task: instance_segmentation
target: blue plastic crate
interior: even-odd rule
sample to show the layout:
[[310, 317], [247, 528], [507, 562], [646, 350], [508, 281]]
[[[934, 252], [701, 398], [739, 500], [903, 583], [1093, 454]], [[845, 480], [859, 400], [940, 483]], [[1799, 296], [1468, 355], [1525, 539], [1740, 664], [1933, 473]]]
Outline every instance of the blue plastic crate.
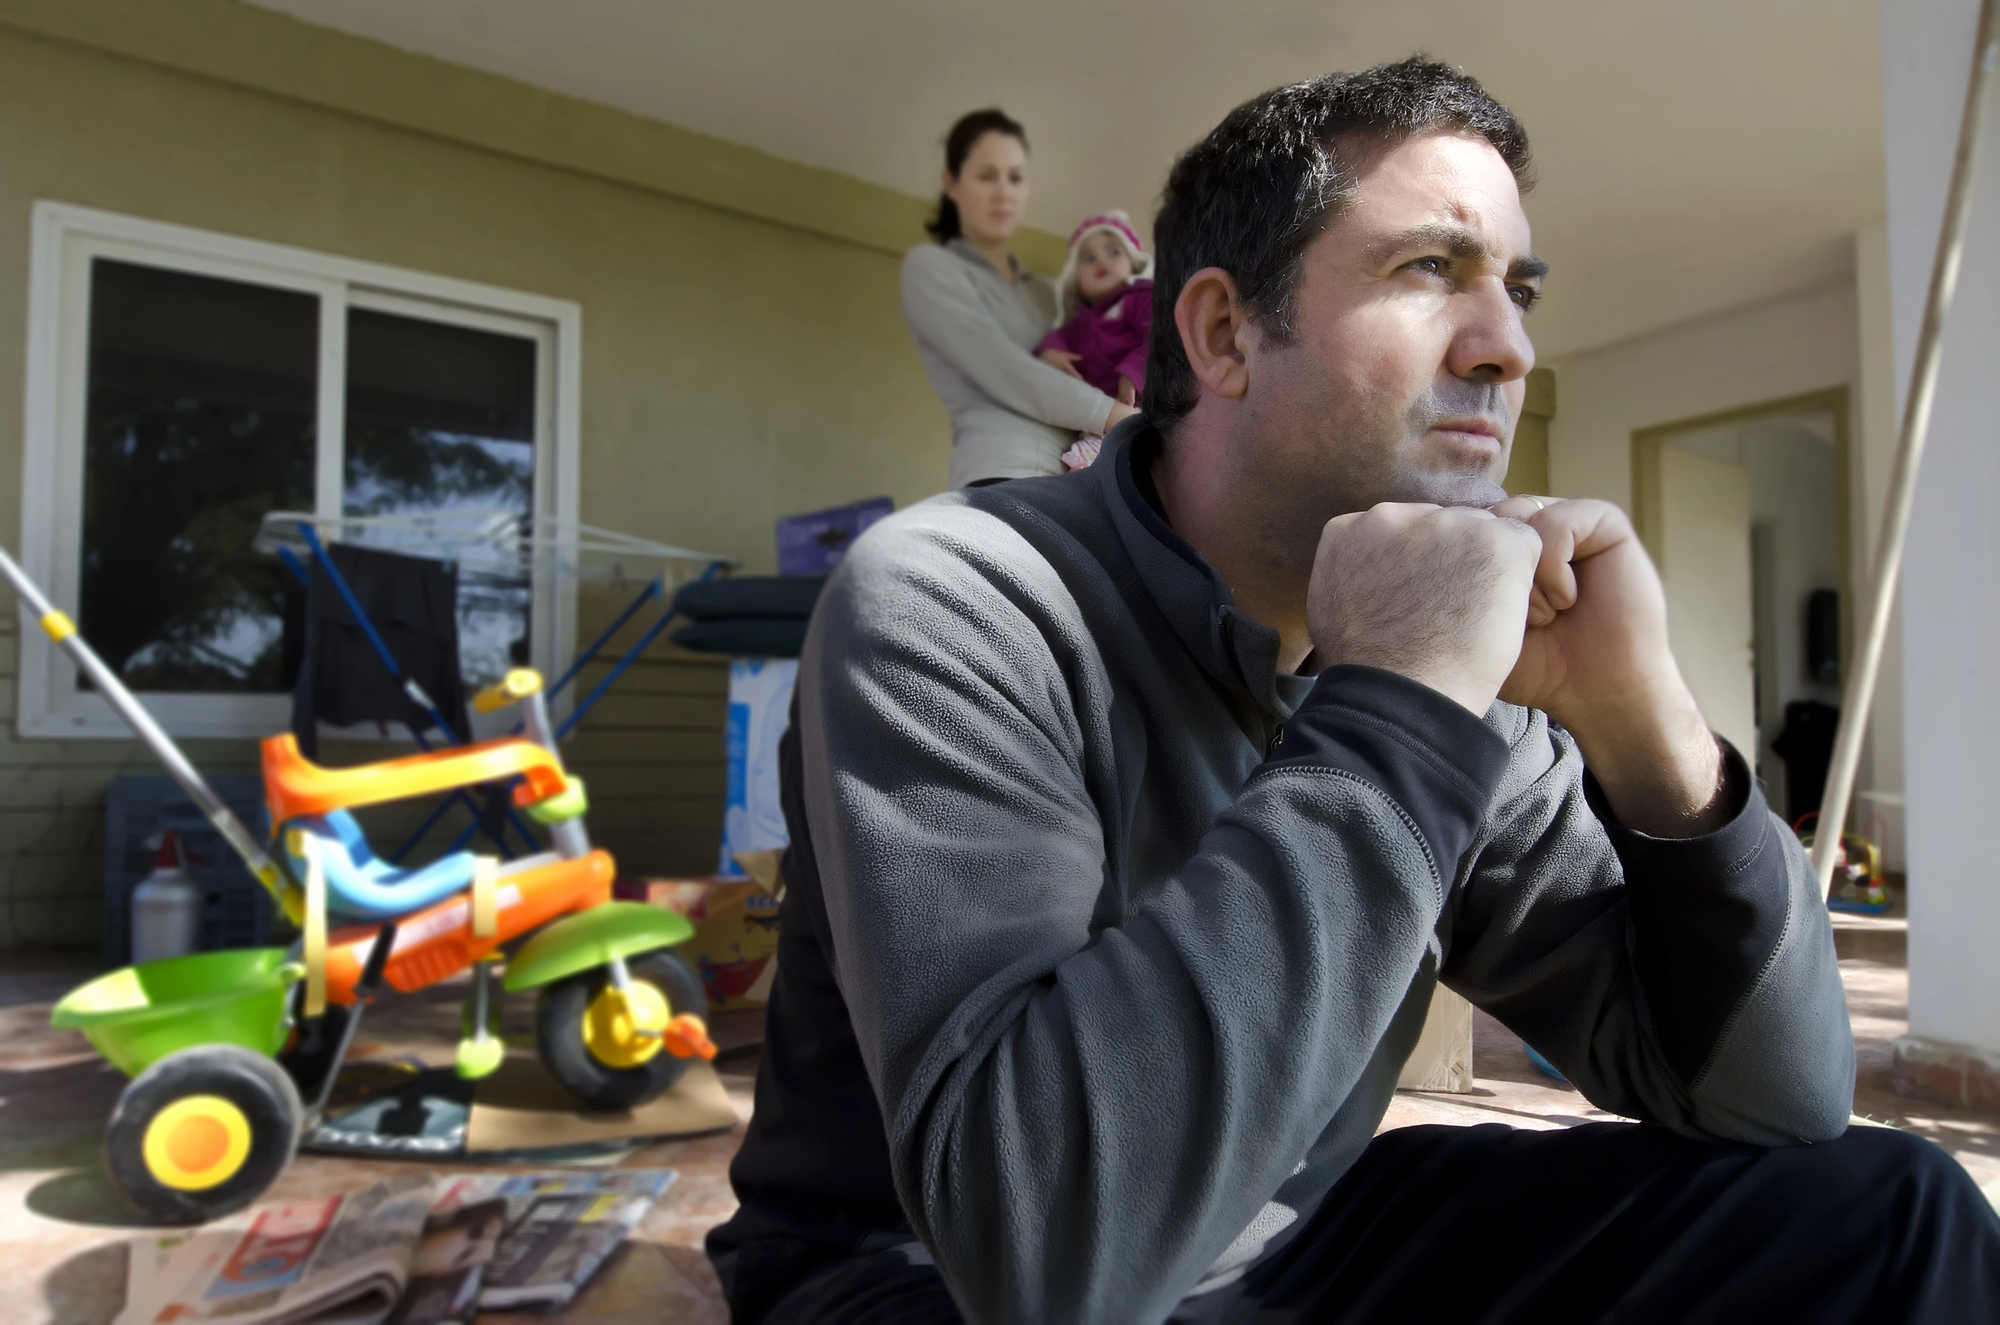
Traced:
[[[122, 966], [130, 962], [130, 900], [133, 889], [151, 871], [157, 848], [145, 845], [168, 828], [178, 832], [188, 858], [188, 871], [208, 891], [200, 941], [204, 950], [263, 946], [271, 943], [274, 907], [268, 894], [177, 783], [166, 775], [118, 777], [109, 786], [107, 801], [103, 957], [108, 967]], [[262, 778], [256, 775], [225, 775], [208, 779], [211, 786], [253, 833], [261, 832], [265, 821]]]
[[779, 573], [783, 575], [823, 574], [832, 570], [855, 538], [872, 524], [893, 512], [893, 500], [887, 497], [880, 497], [809, 513], [783, 517], [776, 522]]

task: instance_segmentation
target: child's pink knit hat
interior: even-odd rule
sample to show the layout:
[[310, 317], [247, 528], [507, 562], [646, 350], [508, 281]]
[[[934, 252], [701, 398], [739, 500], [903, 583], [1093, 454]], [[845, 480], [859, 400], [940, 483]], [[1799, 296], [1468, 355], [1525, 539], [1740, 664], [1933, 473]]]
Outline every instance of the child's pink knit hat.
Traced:
[[1149, 277], [1152, 269], [1152, 258], [1141, 243], [1127, 213], [1119, 208], [1088, 216], [1072, 233], [1069, 239], [1067, 259], [1058, 281], [1059, 293], [1057, 325], [1064, 323], [1077, 297], [1076, 288], [1077, 253], [1083, 241], [1095, 233], [1108, 232], [1116, 236], [1126, 248], [1131, 259], [1134, 278]]

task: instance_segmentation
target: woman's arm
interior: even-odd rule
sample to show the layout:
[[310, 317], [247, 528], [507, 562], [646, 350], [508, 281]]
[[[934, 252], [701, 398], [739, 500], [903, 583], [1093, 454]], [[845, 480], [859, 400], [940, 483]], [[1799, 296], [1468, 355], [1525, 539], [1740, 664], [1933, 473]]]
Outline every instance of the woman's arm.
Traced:
[[946, 358], [1001, 406], [1047, 426], [1099, 433], [1107, 427], [1115, 402], [1093, 387], [1042, 362], [1008, 338], [981, 303], [970, 273], [957, 258], [940, 248], [915, 250], [904, 262], [902, 276], [903, 309], [907, 323], [917, 339]]

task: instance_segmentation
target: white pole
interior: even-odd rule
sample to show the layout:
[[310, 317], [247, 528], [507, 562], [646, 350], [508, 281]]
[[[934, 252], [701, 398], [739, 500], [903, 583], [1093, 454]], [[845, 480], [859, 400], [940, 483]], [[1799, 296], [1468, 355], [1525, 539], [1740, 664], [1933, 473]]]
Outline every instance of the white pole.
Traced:
[[1829, 895], [1896, 594], [1917, 475], [1929, 429], [1941, 359], [1942, 336], [1955, 295], [1971, 203], [1987, 87], [2000, 57], [2000, 0], [1983, 0], [1951, 179], [1937, 245], [1917, 351], [1870, 581], [1867, 616], [1845, 688], [1839, 725], [1816, 829], [1813, 862], [1823, 896]]
[[69, 617], [51, 604], [4, 549], [0, 549], [0, 570], [37, 617], [42, 631], [61, 647], [154, 754], [279, 904], [284, 906], [293, 887], [282, 869], [205, 780], [139, 701], [81, 638]]

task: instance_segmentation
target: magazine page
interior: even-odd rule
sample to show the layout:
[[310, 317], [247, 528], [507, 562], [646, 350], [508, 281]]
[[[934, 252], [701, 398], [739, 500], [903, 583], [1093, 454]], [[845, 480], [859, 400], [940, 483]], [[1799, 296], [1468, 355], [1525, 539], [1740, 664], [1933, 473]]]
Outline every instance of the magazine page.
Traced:
[[237, 1325], [360, 1325], [383, 1321], [401, 1294], [410, 1257], [432, 1204], [434, 1185], [430, 1178], [412, 1176], [393, 1180], [356, 1193], [263, 1205], [207, 1229], [140, 1240], [131, 1248], [127, 1306], [118, 1325], [154, 1325], [222, 1321]]
[[409, 1276], [401, 1299], [387, 1325], [471, 1325], [476, 1315], [484, 1277], [506, 1227], [507, 1206], [505, 1200], [491, 1199], [472, 1203], [457, 1203], [447, 1209], [441, 1201], [425, 1224], [409, 1268]]
[[558, 1307], [570, 1301], [678, 1176], [672, 1170], [611, 1170], [594, 1172], [551, 1172], [459, 1178], [446, 1184], [439, 1208], [500, 1199], [507, 1208], [506, 1230], [486, 1271], [478, 1302], [485, 1311], [520, 1306]]

